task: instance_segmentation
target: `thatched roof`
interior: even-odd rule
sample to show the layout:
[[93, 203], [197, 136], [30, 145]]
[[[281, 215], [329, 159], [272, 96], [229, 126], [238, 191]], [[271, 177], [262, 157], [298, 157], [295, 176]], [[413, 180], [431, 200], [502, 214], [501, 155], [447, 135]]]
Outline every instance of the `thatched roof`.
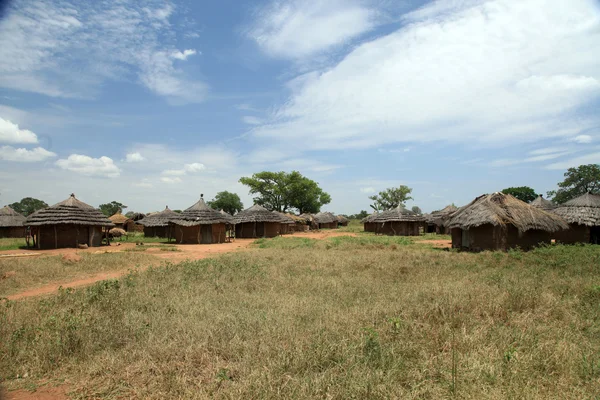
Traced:
[[368, 223], [373, 222], [373, 219], [378, 216], [379, 212], [375, 211], [368, 216], [362, 219], [360, 222], [364, 224], [364, 223]]
[[202, 194], [200, 200], [176, 216], [169, 221], [171, 223], [183, 226], [210, 225], [215, 224], [233, 224], [233, 218], [226, 213], [222, 213], [208, 206], [205, 202]]
[[308, 224], [312, 223], [315, 219], [313, 215], [308, 213], [304, 213], [299, 216], [299, 217], [305, 220], [307, 224]]
[[89, 226], [98, 226], [113, 227], [114, 225], [101, 211], [77, 199], [73, 193], [69, 198], [61, 202], [47, 208], [38, 211], [30, 215], [27, 219], [25, 225], [34, 226], [63, 224], [73, 224]]
[[285, 214], [285, 215], [293, 220], [297, 223], [302, 224], [307, 224], [308, 220], [304, 217], [303, 216], [299, 216], [289, 213]]
[[372, 218], [369, 222], [383, 223], [388, 222], [425, 222], [425, 217], [405, 208], [403, 205], [399, 205], [397, 208], [385, 211], [378, 214]]
[[330, 223], [337, 222], [337, 217], [335, 217], [332, 213], [328, 212], [320, 212], [314, 215], [314, 221], [320, 224], [326, 224]]
[[5, 207], [0, 208], [0, 228], [9, 227], [22, 227], [26, 219], [25, 217], [8, 206], [3, 206]]
[[160, 212], [150, 213], [146, 215], [146, 217], [138, 221], [137, 223], [146, 227], [166, 227], [171, 219], [175, 218], [180, 215], [173, 211], [166, 205], [165, 210]]
[[341, 223], [345, 223], [349, 222], [349, 219], [341, 215], [337, 215], [337, 217], [336, 217], [338, 222]]
[[434, 224], [439, 226], [443, 225], [446, 220], [455, 212], [459, 209], [453, 205], [449, 205], [444, 208], [445, 209], [434, 211], [430, 214], [425, 216], [427, 223]]
[[123, 224], [125, 223], [130, 219], [124, 215], [123, 215], [120, 211], [115, 214], [109, 217], [108, 219], [115, 224]]
[[281, 222], [281, 217], [277, 214], [271, 212], [265, 208], [256, 204], [251, 207], [238, 213], [233, 217], [235, 224], [245, 223], [252, 222]]
[[587, 193], [569, 201], [552, 211], [566, 220], [569, 224], [577, 224], [589, 226], [600, 226], [600, 194], [595, 194]]
[[530, 202], [529, 204], [534, 207], [549, 211], [550, 210], [556, 209], [556, 205], [552, 202], [548, 200], [544, 199], [542, 194], [540, 194], [537, 198]]
[[514, 225], [521, 233], [530, 230], [541, 230], [553, 232], [569, 228], [563, 219], [553, 214], [534, 207], [510, 195], [497, 192], [496, 193], [483, 195], [478, 197], [466, 206], [462, 207], [452, 215], [445, 225], [450, 228], [455, 228], [468, 229], [487, 224], [491, 224], [497, 226]]
[[289, 224], [289, 225], [297, 223], [296, 222], [296, 221], [287, 215], [287, 214], [275, 211], [272, 212], [274, 213], [280, 217], [280, 222], [283, 224]]

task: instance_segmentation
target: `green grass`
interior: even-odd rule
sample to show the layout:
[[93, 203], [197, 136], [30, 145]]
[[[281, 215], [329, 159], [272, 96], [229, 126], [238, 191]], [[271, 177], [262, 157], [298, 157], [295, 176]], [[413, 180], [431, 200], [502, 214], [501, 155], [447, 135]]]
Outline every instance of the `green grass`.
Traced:
[[7, 250], [15, 250], [27, 248], [25, 239], [23, 238], [0, 238], [0, 251]]
[[261, 249], [132, 273], [119, 281], [105, 281], [85, 289], [64, 291], [50, 298], [0, 304], [0, 377], [9, 388], [26, 387], [42, 381], [68, 382], [74, 398], [329, 398], [333, 399], [366, 398], [577, 399], [598, 397], [600, 384], [600, 246], [548, 246], [526, 253], [518, 251], [474, 254], [436, 251], [408, 243], [392, 243], [393, 237], [363, 237], [320, 242], [293, 240], [256, 241]]

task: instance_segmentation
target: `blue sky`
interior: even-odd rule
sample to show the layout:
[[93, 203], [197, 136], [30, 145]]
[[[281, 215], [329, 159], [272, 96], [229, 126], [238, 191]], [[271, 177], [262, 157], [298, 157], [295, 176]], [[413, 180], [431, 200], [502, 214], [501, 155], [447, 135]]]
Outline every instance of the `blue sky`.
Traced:
[[283, 0], [250, 2], [144, 1], [54, 1], [24, 0], [10, 2], [0, 21], [0, 203], [7, 204], [30, 195], [54, 204], [73, 192], [92, 206], [117, 199], [137, 211], [187, 208], [203, 193], [209, 198], [222, 189], [239, 193], [246, 206], [252, 205], [246, 189], [237, 179], [262, 170], [298, 170], [319, 183], [334, 199], [325, 209], [339, 213], [354, 213], [369, 207], [369, 194], [401, 183], [413, 188], [414, 203], [429, 212], [451, 203], [463, 205], [477, 196], [511, 186], [529, 185], [542, 194], [554, 188], [568, 167], [600, 162], [600, 5], [597, 0], [446, 0], [442, 1], [334, 0]]

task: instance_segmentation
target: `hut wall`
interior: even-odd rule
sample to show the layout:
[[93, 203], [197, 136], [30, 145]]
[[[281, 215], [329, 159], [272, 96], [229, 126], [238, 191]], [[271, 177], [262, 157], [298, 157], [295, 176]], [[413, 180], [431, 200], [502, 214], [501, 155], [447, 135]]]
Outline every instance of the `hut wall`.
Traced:
[[427, 224], [426, 229], [425, 227], [425, 232], [430, 233], [437, 233], [438, 228], [437, 225], [433, 224]]
[[280, 235], [280, 223], [276, 222], [256, 222], [258, 223], [250, 222], [245, 223], [236, 224], [236, 238], [246, 238], [269, 237], [274, 237]]
[[23, 238], [25, 237], [26, 229], [25, 227], [0, 227], [0, 238]]
[[455, 228], [450, 230], [451, 235], [452, 247], [452, 248], [461, 249], [462, 247], [462, 232], [463, 230], [459, 228]]
[[291, 228], [290, 224], [281, 224], [280, 228], [280, 232], [282, 235], [290, 233], [291, 229], [289, 228]]
[[212, 243], [222, 243], [226, 242], [226, 230], [227, 232], [226, 224], [222, 223], [224, 224], [215, 224], [211, 225], [212, 229]]
[[378, 230], [378, 233], [387, 235], [396, 236], [417, 236], [421, 234], [419, 229], [423, 224], [418, 222], [400, 221], [394, 221], [392, 222], [381, 223]]
[[[164, 238], [173, 237], [174, 239], [174, 228], [171, 226], [157, 226], [153, 227], [143, 227], [144, 236], [147, 237], [157, 237]], [[171, 233], [170, 237], [169, 233]]]
[[175, 225], [174, 228], [175, 237], [177, 243], [184, 244], [196, 244], [200, 243], [200, 239], [201, 230], [200, 225], [194, 226], [183, 226]]
[[518, 247], [526, 251], [543, 243], [551, 244], [551, 233], [539, 230], [530, 230], [522, 234], [513, 226], [503, 227], [486, 224], [481, 226], [467, 230], [464, 230], [456, 228], [451, 230], [452, 244], [452, 248], [464, 248], [475, 251], [492, 250], [505, 250]]
[[178, 225], [174, 226], [174, 233], [177, 243], [182, 244], [201, 244], [224, 243], [226, 239], [226, 228], [225, 224], [211, 224], [213, 225], [203, 224], [204, 225], [188, 226], [180, 226]]
[[102, 241], [102, 227], [96, 226], [77, 225], [71, 224], [59, 224], [55, 225], [43, 225], [38, 228], [38, 236], [37, 240], [39, 244], [39, 249], [68, 248], [72, 248], [76, 247], [80, 244], [86, 244], [91, 247], [97, 247], [101, 245]]
[[590, 228], [584, 225], [576, 224], [570, 224], [570, 229], [557, 232], [552, 235], [558, 243], [566, 244], [585, 243], [590, 243]]

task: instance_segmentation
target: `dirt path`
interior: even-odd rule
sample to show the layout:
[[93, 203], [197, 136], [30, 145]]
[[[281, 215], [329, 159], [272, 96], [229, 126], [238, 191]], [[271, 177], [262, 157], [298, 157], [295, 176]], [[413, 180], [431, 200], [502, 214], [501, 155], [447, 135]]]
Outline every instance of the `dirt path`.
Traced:
[[[230, 252], [247, 250], [256, 239], [237, 239], [233, 242], [229, 243], [202, 245], [180, 245], [172, 244], [180, 251], [162, 251], [158, 245], [151, 243], [144, 245], [146, 254], [150, 254], [159, 259], [176, 263], [187, 260], [196, 260], [210, 257]], [[129, 273], [130, 269], [128, 265], [126, 268], [117, 271], [95, 274], [84, 278], [53, 283], [7, 296], [10, 301], [56, 293], [60, 287], [65, 288], [76, 288], [90, 285], [96, 282], [111, 279], [117, 279]], [[137, 247], [134, 243], [124, 243], [117, 245], [113, 243], [113, 245], [99, 248], [91, 248], [83, 250], [70, 248], [50, 250], [35, 250], [1, 251], [0, 255], [24, 255], [32, 253], [39, 256], [51, 256], [62, 255], [68, 257], [83, 253], [98, 254], [105, 253], [120, 252]], [[315, 232], [298, 232], [284, 237], [302, 237], [323, 240], [331, 237], [344, 236], [357, 236], [353, 233], [330, 231], [319, 231]], [[137, 270], [144, 270], [149, 267], [145, 267]]]
[[32, 391], [21, 389], [13, 391], [7, 392], [4, 398], [0, 392], [0, 399], [13, 400], [59, 400], [68, 399], [67, 394], [68, 390], [66, 386], [50, 387], [52, 386], [43, 386], [32, 392]]
[[435, 248], [451, 248], [452, 242], [449, 240], [419, 240], [421, 241], [417, 241], [414, 243], [423, 244], [427, 244], [431, 245]]

